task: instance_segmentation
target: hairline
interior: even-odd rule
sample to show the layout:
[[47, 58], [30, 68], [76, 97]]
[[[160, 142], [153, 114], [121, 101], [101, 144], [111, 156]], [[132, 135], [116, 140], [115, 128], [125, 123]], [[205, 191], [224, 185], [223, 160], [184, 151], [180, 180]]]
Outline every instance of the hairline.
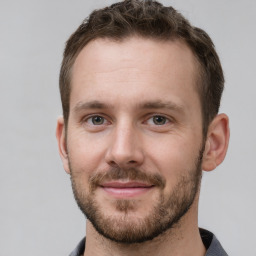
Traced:
[[70, 100], [72, 89], [72, 78], [74, 65], [79, 55], [86, 46], [92, 42], [101, 39], [108, 40], [113, 42], [120, 43], [128, 39], [134, 38], [149, 39], [153, 41], [160, 42], [180, 42], [186, 46], [191, 52], [193, 56], [195, 67], [193, 71], [194, 73], [194, 85], [199, 97], [201, 109], [202, 122], [204, 134], [206, 132], [208, 125], [204, 121], [203, 100], [202, 95], [203, 97], [203, 87], [205, 74], [205, 70], [198, 57], [193, 49], [186, 40], [178, 35], [173, 35], [168, 38], [162, 38], [148, 35], [142, 35], [136, 32], [131, 32], [130, 34], [118, 37], [110, 36], [97, 36], [88, 40], [80, 47], [78, 49], [74, 56], [71, 59], [69, 63], [70, 67], [66, 78], [67, 78], [69, 93], [68, 104], [68, 108], [67, 119], [64, 115], [64, 122], [67, 130], [70, 111]]

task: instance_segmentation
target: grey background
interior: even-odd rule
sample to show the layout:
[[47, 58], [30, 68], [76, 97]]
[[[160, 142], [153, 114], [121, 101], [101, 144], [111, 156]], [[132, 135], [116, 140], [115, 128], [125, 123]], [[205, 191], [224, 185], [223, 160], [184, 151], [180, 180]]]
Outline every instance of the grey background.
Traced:
[[[0, 177], [0, 256], [27, 255], [67, 255], [85, 234], [85, 221], [74, 201], [68, 176], [63, 170], [57, 151], [55, 136], [56, 118], [61, 112], [58, 90], [58, 75], [64, 44], [68, 37], [92, 10], [116, 1], [48, 0], [43, 1], [23, 0], [0, 0], [0, 102], [1, 120], [0, 147], [1, 168]], [[256, 123], [255, 119], [256, 107], [256, 83], [255, 68], [256, 52], [255, 48], [256, 42], [255, 28], [256, 22], [256, 1], [250, 0], [239, 1], [235, 0], [183, 0], [167, 1], [163, 4], [173, 5], [195, 25], [204, 28], [213, 39], [222, 62], [226, 78], [226, 85], [221, 110], [230, 116], [231, 136], [230, 146], [225, 162], [213, 172], [204, 174], [200, 205], [200, 226], [207, 228], [215, 233], [231, 256], [248, 255], [256, 255], [254, 230], [256, 229], [255, 183]]]

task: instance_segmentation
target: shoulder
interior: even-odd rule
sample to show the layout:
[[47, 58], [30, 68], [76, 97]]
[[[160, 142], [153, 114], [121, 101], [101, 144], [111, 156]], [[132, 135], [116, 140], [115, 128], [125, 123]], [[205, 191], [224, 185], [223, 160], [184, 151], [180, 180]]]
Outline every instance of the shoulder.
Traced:
[[228, 255], [221, 245], [217, 238], [216, 237], [213, 233], [207, 230], [203, 229], [200, 228], [200, 234], [203, 242], [207, 250], [206, 255], [207, 256], [228, 256]]
[[85, 240], [87, 239], [83, 238], [78, 244], [74, 250], [73, 250], [69, 256], [79, 256], [83, 255], [85, 248]]

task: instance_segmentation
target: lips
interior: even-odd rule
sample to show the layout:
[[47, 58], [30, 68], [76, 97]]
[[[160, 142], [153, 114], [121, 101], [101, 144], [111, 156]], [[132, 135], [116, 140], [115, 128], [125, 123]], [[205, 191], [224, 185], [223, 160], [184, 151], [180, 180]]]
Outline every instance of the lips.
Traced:
[[111, 182], [107, 182], [100, 185], [101, 188], [108, 194], [117, 198], [128, 198], [138, 196], [148, 192], [155, 186], [153, 185], [142, 182], [136, 181], [120, 182], [122, 181], [113, 181]]

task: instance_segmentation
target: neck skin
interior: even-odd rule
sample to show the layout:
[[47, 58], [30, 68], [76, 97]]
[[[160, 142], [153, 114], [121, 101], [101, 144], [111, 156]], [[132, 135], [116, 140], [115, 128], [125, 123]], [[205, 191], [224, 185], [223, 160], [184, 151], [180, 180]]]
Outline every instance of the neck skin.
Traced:
[[206, 250], [201, 239], [198, 227], [198, 195], [195, 199], [193, 204], [188, 212], [182, 218], [177, 225], [163, 234], [150, 241], [142, 243], [128, 245], [126, 244], [120, 244], [111, 241], [100, 235], [94, 228], [91, 223], [87, 220], [86, 231], [86, 247], [84, 256], [137, 256], [142, 255], [153, 256], [189, 256], [193, 255], [202, 256], [206, 254]]

